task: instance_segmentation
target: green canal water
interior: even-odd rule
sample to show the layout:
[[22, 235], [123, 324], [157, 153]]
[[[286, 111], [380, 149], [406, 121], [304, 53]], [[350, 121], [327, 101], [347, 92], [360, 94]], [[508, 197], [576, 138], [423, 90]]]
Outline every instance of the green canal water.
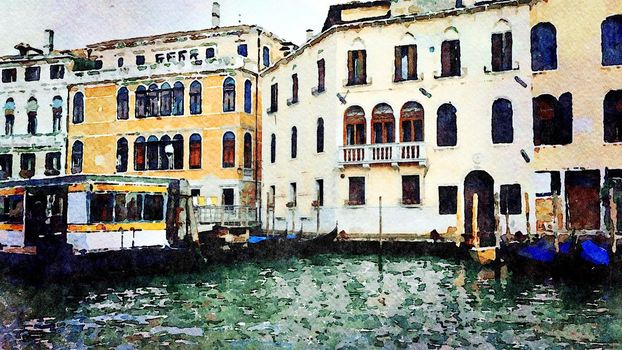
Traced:
[[622, 294], [616, 286], [576, 286], [545, 280], [536, 281], [502, 272], [495, 280], [493, 271], [483, 270], [469, 262], [456, 262], [433, 258], [395, 257], [384, 258], [380, 273], [377, 256], [349, 256], [322, 255], [304, 259], [237, 263], [211, 266], [200, 273], [176, 276], [135, 278], [115, 283], [68, 284], [37, 287], [12, 284], [3, 281], [0, 285], [0, 343], [3, 348], [111, 349], [165, 348], [238, 349], [365, 349], [369, 348], [400, 349], [464, 348], [469, 349], [548, 349], [619, 348], [622, 341]]

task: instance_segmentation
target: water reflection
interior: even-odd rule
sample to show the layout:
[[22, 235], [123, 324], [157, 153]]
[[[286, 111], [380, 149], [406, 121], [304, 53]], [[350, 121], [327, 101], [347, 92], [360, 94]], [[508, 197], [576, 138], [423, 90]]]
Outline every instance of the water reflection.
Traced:
[[522, 277], [513, 276], [505, 270], [483, 270], [467, 262], [458, 263], [437, 259], [383, 257], [382, 263], [375, 256], [351, 257], [324, 255], [313, 258], [214, 266], [200, 274], [136, 279], [120, 283], [37, 287], [2, 284], [0, 294], [0, 340], [3, 346], [27, 348], [43, 345], [72, 349], [89, 347], [124, 348], [158, 347], [207, 348], [339, 348], [343, 349], [457, 347], [490, 349], [511, 347], [526, 348], [614, 348], [622, 339], [622, 297], [614, 287], [577, 288], [547, 280], [535, 283]]

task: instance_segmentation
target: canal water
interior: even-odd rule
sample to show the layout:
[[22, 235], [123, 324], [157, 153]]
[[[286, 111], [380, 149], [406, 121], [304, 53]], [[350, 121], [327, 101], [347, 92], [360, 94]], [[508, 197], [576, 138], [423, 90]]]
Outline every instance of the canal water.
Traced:
[[435, 258], [384, 257], [380, 272], [378, 256], [322, 255], [304, 259], [294, 258], [276, 261], [245, 262], [211, 266], [201, 273], [175, 276], [135, 278], [115, 283], [51, 285], [44, 287], [26, 286], [2, 282], [0, 293], [0, 343], [3, 348], [53, 348], [64, 349], [96, 348], [131, 349], [146, 348], [321, 349], [412, 348], [416, 349], [455, 348], [497, 349], [501, 348], [548, 349], [618, 348], [622, 342], [622, 294], [619, 287], [603, 285], [581, 286], [564, 284], [545, 279], [537, 280], [482, 269], [469, 262], [448, 261]]

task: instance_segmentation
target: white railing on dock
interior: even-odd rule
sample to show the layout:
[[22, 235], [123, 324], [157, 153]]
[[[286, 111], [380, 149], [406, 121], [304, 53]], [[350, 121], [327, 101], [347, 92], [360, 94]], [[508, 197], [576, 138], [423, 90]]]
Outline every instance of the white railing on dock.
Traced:
[[199, 224], [208, 225], [217, 224], [230, 227], [247, 227], [255, 225], [257, 222], [258, 215], [257, 208], [250, 206], [201, 206], [195, 207], [196, 217]]
[[377, 144], [355, 145], [342, 146], [339, 150], [339, 163], [342, 165], [358, 165], [367, 164], [390, 163], [419, 162], [425, 162], [425, 147], [423, 142], [416, 142], [414, 143], [395, 143]]

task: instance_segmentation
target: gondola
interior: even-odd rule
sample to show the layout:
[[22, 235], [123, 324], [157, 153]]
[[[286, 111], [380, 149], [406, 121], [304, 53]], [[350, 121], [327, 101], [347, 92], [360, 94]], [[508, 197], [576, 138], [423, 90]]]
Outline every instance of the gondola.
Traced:
[[250, 236], [248, 242], [248, 253], [251, 258], [275, 258], [299, 255], [307, 255], [319, 253], [324, 253], [330, 251], [331, 245], [336, 239], [338, 231], [336, 226], [331, 232], [308, 239], [302, 237], [298, 235], [287, 234], [281, 235]]

